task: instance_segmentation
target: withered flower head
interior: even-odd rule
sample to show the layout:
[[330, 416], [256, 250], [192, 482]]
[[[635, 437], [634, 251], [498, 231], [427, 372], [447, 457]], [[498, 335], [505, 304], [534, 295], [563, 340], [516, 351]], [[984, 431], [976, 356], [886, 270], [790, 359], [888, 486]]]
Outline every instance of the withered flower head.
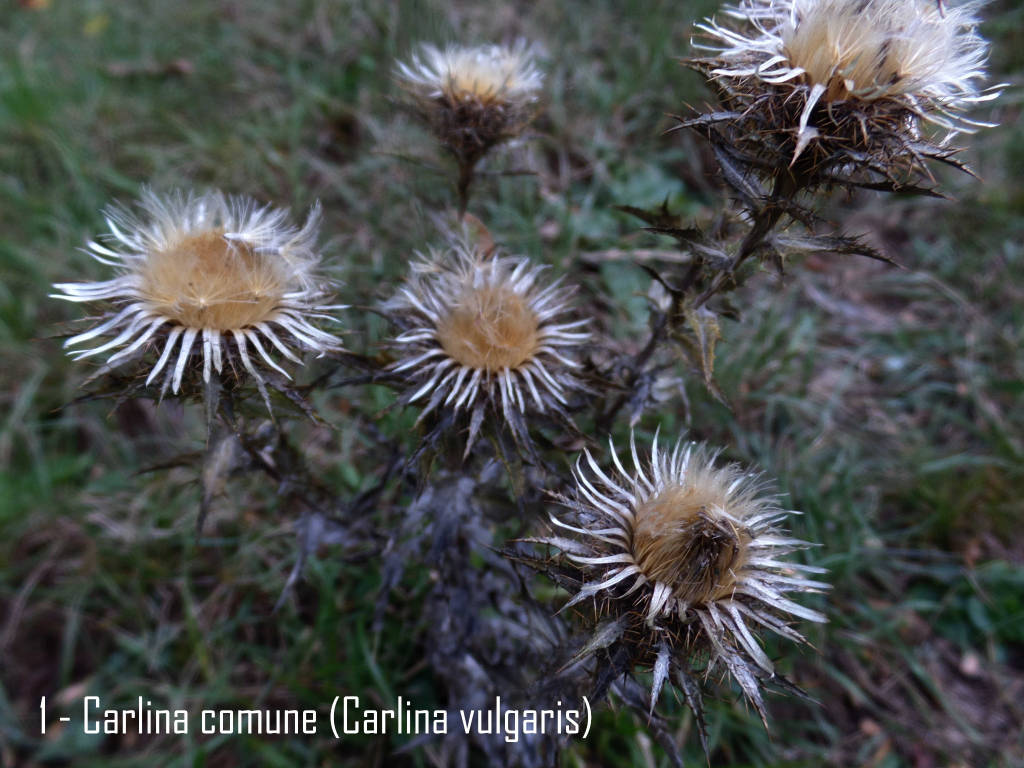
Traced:
[[570, 394], [580, 387], [573, 372], [579, 367], [574, 351], [590, 337], [580, 329], [586, 320], [563, 322], [563, 317], [570, 309], [571, 291], [555, 282], [545, 286], [539, 281], [543, 267], [533, 266], [527, 258], [482, 254], [478, 247], [462, 244], [445, 253], [432, 253], [413, 266], [412, 274], [388, 306], [403, 331], [394, 341], [401, 354], [391, 371], [407, 379], [406, 402], [427, 401], [420, 419], [440, 406], [474, 414], [467, 449], [471, 446], [488, 405], [501, 414], [518, 435], [522, 416], [530, 411], [563, 413]]
[[804, 638], [787, 624], [790, 616], [822, 623], [826, 617], [789, 599], [787, 592], [825, 589], [828, 585], [805, 577], [824, 570], [780, 559], [787, 554], [811, 545], [787, 535], [777, 526], [791, 512], [781, 509], [760, 478], [734, 464], [716, 467], [714, 455], [702, 444], [677, 442], [672, 450], [659, 450], [656, 434], [649, 463], [642, 462], [630, 437], [634, 471], [627, 472], [611, 445], [616, 474], [606, 474], [587, 451], [574, 470], [578, 491], [568, 503], [576, 512], [573, 523], [553, 517], [554, 524], [578, 536], [541, 540], [561, 548], [568, 559], [581, 566], [585, 583], [567, 606], [595, 597], [600, 613], [614, 618], [619, 636], [632, 644], [635, 663], [652, 663], [655, 671], [652, 706], [669, 671], [688, 680], [693, 657], [706, 652], [710, 668], [720, 663], [734, 676], [749, 699], [764, 716], [757, 680], [777, 674], [751, 629], [758, 625], [802, 643]]
[[979, 3], [968, 1], [957, 5], [929, 0], [746, 0], [724, 10], [729, 22], [708, 21], [698, 26], [712, 42], [696, 46], [709, 54], [689, 63], [710, 78], [726, 107], [749, 114], [763, 141], [787, 152], [790, 164], [810, 146], [817, 154], [816, 162], [828, 162], [838, 150], [838, 163], [853, 161], [858, 153], [871, 152], [876, 163], [907, 161], [919, 139], [921, 121], [934, 123], [947, 131], [947, 136], [985, 124], [969, 120], [964, 113], [976, 103], [996, 97], [999, 87], [982, 91], [988, 44], [977, 31]]
[[472, 165], [497, 143], [517, 136], [533, 118], [544, 76], [536, 64], [536, 52], [533, 46], [521, 40], [511, 46], [447, 47], [442, 49], [429, 44], [422, 45], [409, 62], [397, 64], [396, 76], [401, 87], [413, 97], [418, 111], [444, 145], [448, 147], [460, 162]]
[[307, 350], [321, 354], [341, 348], [338, 339], [314, 326], [315, 319], [330, 319], [325, 291], [316, 273], [321, 260], [315, 249], [320, 207], [314, 207], [302, 228], [289, 224], [288, 211], [260, 205], [250, 198], [228, 197], [219, 192], [159, 194], [147, 189], [142, 194], [135, 211], [117, 205], [105, 211], [109, 234], [88, 243], [88, 252], [98, 261], [117, 270], [118, 276], [105, 282], [56, 284], [54, 297], [75, 302], [102, 302], [111, 307], [104, 321], [66, 341], [65, 347], [77, 346], [108, 334], [114, 336], [103, 344], [73, 353], [76, 360], [114, 351], [106, 360], [106, 369], [145, 355], [151, 345], [163, 347], [145, 382], [148, 386], [165, 370], [163, 386], [178, 394], [192, 358], [202, 358], [202, 379], [209, 383], [212, 369], [222, 373], [226, 361], [238, 376], [245, 370], [263, 390], [263, 377], [257, 368], [265, 366], [291, 378], [269, 355], [264, 341], [293, 363], [302, 363], [295, 350]]

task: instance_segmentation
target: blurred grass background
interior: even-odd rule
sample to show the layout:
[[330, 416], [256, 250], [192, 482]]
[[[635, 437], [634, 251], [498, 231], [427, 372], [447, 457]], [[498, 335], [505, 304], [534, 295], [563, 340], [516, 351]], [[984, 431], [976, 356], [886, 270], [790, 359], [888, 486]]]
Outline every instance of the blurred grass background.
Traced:
[[[76, 727], [37, 732], [39, 696], [59, 707], [92, 692], [109, 705], [130, 706], [139, 694], [179, 708], [320, 707], [335, 693], [355, 693], [384, 706], [400, 694], [426, 704], [436, 695], [420, 674], [410, 628], [390, 619], [379, 636], [370, 631], [377, 569], [358, 554], [323, 546], [309, 562], [295, 599], [271, 614], [295, 558], [294, 516], [263, 482], [231, 481], [198, 543], [193, 535], [199, 497], [192, 468], [138, 474], [145, 466], [203, 447], [201, 423], [176, 405], [85, 403], [66, 407], [89, 368], [67, 361], [55, 336], [78, 309], [46, 298], [50, 283], [104, 274], [78, 247], [104, 227], [100, 211], [112, 199], [131, 200], [140, 186], [210, 185], [300, 209], [319, 199], [326, 211], [323, 243], [348, 304], [371, 305], [402, 272], [411, 251], [437, 241], [435, 213], [452, 200], [448, 181], [430, 168], [429, 140], [397, 111], [389, 69], [416, 41], [537, 39], [546, 51], [548, 102], [531, 138], [504, 162], [537, 176], [487, 177], [470, 207], [508, 249], [557, 265], [610, 297], [594, 311], [613, 313], [616, 336], [642, 338], [647, 277], [620, 252], [671, 248], [612, 206], [669, 204], [700, 220], [710, 218], [721, 199], [706, 150], [688, 136], [662, 135], [671, 114], [708, 98], [696, 76], [680, 68], [694, 18], [714, 12], [716, 2], [469, 2], [302, 0], [296, 2], [24, 0], [0, 7], [0, 696], [0, 762], [5, 765], [186, 766], [426, 764], [425, 754], [390, 756], [402, 738], [358, 740], [85, 736]], [[726, 327], [717, 368], [731, 413], [690, 378], [687, 407], [663, 418], [772, 473], [803, 515], [792, 527], [801, 537], [823, 544], [811, 557], [831, 569], [830, 624], [811, 637], [818, 651], [787, 652], [783, 664], [820, 704], [771, 698], [771, 734], [727, 691], [710, 708], [715, 766], [1024, 766], [1024, 380], [1024, 145], [1019, 87], [1011, 87], [987, 114], [1001, 126], [963, 139], [979, 178], [943, 176], [949, 201], [861, 197], [833, 201], [828, 215], [850, 232], [864, 232], [905, 269], [836, 257], [796, 263], [782, 279], [765, 272], [741, 291], [743, 321]], [[387, 401], [383, 392], [346, 388], [321, 402], [332, 428], [309, 431], [309, 454], [333, 489], [344, 498], [372, 484], [377, 474], [355, 411], [373, 413]], [[625, 713], [606, 713], [590, 739], [566, 751], [566, 766], [666, 764], [642, 726]], [[1004, 0], [985, 9], [996, 78], [1019, 86], [1024, 65], [1024, 6]], [[348, 312], [349, 347], [366, 351], [385, 332], [378, 320]], [[687, 717], [678, 708], [679, 735], [691, 764], [705, 763]], [[413, 572], [401, 586], [413, 599], [428, 575]]]

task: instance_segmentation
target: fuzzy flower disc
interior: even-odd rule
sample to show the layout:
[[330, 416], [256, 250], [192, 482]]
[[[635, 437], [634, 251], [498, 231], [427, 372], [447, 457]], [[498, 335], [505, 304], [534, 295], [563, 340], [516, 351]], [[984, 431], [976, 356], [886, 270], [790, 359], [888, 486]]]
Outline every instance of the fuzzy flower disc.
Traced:
[[77, 302], [106, 302], [118, 308], [96, 326], [66, 341], [67, 348], [113, 333], [114, 337], [101, 345], [76, 353], [76, 360], [116, 350], [107, 360], [108, 368], [144, 354], [151, 339], [163, 346], [159, 358], [148, 374], [147, 385], [165, 370], [165, 383], [177, 394], [192, 355], [202, 358], [203, 379], [208, 382], [213, 369], [221, 373], [225, 363], [246, 370], [262, 388], [262, 380], [249, 349], [258, 354], [257, 363], [289, 376], [268, 354], [267, 345], [297, 364], [296, 348], [322, 353], [341, 348], [336, 338], [311, 324], [314, 319], [330, 319], [325, 291], [315, 275], [320, 259], [314, 249], [320, 210], [314, 209], [301, 229], [289, 224], [287, 211], [259, 205], [249, 198], [228, 198], [221, 193], [159, 195], [145, 189], [135, 211], [115, 206], [106, 213], [110, 234], [87, 245], [91, 256], [120, 272], [116, 278], [101, 283], [61, 283], [54, 297]]
[[554, 283], [543, 287], [539, 280], [542, 270], [523, 258], [485, 255], [471, 247], [460, 246], [445, 254], [434, 254], [414, 266], [413, 274], [389, 305], [396, 320], [406, 329], [394, 342], [402, 354], [391, 369], [409, 381], [406, 402], [427, 401], [421, 418], [439, 406], [475, 413], [478, 422], [487, 403], [494, 406], [509, 419], [530, 411], [560, 411], [579, 385], [573, 373], [579, 366], [575, 351], [590, 338], [588, 333], [580, 330], [586, 320], [565, 322], [558, 319], [569, 311], [571, 292]]
[[250, 244], [224, 239], [225, 230], [219, 229], [185, 236], [169, 248], [153, 252], [138, 270], [141, 281], [140, 292], [156, 312], [185, 327], [208, 328], [222, 332], [254, 325], [272, 314], [287, 290], [288, 275], [282, 264], [272, 255], [255, 251]]
[[736, 575], [745, 561], [751, 537], [748, 531], [717, 512], [730, 502], [728, 494], [710, 484], [671, 485], [637, 505], [632, 533], [631, 551], [641, 573], [652, 583], [670, 585], [672, 598], [686, 605], [701, 604], [729, 596], [736, 583]]
[[528, 361], [537, 350], [541, 331], [539, 318], [526, 299], [508, 285], [485, 285], [465, 292], [454, 301], [449, 313], [438, 320], [437, 339], [447, 354], [459, 364], [475, 370], [482, 370], [493, 375], [505, 369], [515, 370]]

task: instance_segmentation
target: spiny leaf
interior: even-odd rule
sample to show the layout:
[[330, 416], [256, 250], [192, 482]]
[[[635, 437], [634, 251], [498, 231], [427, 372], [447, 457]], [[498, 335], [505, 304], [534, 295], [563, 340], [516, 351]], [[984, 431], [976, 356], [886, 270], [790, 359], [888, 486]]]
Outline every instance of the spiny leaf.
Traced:
[[715, 348], [721, 334], [717, 315], [705, 306], [696, 308], [686, 307], [683, 313], [688, 334], [677, 334], [677, 338], [687, 347], [701, 371], [705, 385], [712, 394], [724, 404], [728, 403], [714, 381]]
[[609, 688], [616, 679], [622, 677], [628, 673], [632, 662], [632, 656], [630, 650], [623, 644], [619, 644], [606, 657], [603, 662], [597, 665], [597, 672], [590, 698], [594, 701], [600, 701], [607, 693]]
[[554, 547], [562, 551], [567, 553], [585, 556], [594, 554], [589, 547], [577, 540], [564, 537], [553, 536], [551, 537], [527, 537], [516, 540], [520, 542], [542, 544]]
[[652, 227], [661, 228], [676, 228], [681, 229], [683, 225], [680, 215], [669, 213], [667, 198], [657, 209], [649, 210], [627, 205], [614, 206], [616, 209], [634, 216]]
[[575, 653], [568, 663], [562, 667], [561, 671], [601, 649], [606, 648], [619, 639], [622, 635], [626, 627], [627, 621], [622, 617], [612, 620], [608, 620], [597, 626], [593, 635], [587, 643]]
[[639, 264], [640, 269], [647, 273], [653, 280], [661, 285], [669, 294], [674, 300], [678, 301], [681, 297], [680, 291], [673, 285], [668, 282], [662, 275], [662, 274], [647, 264]]
[[820, 703], [815, 699], [809, 695], [802, 689], [780, 673], [776, 672], [766, 683], [804, 701], [815, 704]]
[[776, 248], [807, 252], [822, 252], [865, 256], [877, 260], [896, 266], [897, 263], [864, 241], [862, 237], [856, 236], [830, 235], [785, 235], [777, 234], [772, 237], [772, 242]]
[[682, 691], [686, 704], [692, 712], [694, 716], [701, 745], [706, 757], [710, 760], [710, 752], [709, 748], [706, 723], [704, 715], [702, 694], [698, 683], [681, 669], [677, 668], [675, 678], [678, 688]]
[[744, 168], [735, 163], [734, 159], [716, 143], [712, 146], [725, 181], [741, 198], [745, 204], [754, 210], [758, 209], [762, 200], [767, 196], [756, 179]]
[[663, 639], [659, 644], [658, 654], [653, 669], [653, 677], [651, 691], [650, 709], [649, 712], [653, 714], [655, 706], [660, 694], [665, 681], [668, 676], [670, 663], [670, 651], [667, 643]]
[[666, 134], [674, 131], [687, 128], [696, 129], [708, 128], [723, 122], [731, 122], [743, 118], [743, 114], [739, 112], [723, 111], [721, 112], [713, 112], [701, 114], [696, 117], [691, 118], [687, 118], [677, 115], [671, 115], [679, 124], [667, 130]]
[[684, 228], [666, 227], [647, 227], [648, 231], [673, 237], [684, 250], [692, 252], [710, 262], [713, 267], [730, 261], [728, 254], [718, 245], [711, 242], [699, 228], [693, 227]]
[[761, 693], [758, 677], [745, 659], [734, 653], [724, 657], [726, 665], [734, 678], [738, 683], [749, 701], [758, 713], [766, 730], [768, 729], [767, 713]]

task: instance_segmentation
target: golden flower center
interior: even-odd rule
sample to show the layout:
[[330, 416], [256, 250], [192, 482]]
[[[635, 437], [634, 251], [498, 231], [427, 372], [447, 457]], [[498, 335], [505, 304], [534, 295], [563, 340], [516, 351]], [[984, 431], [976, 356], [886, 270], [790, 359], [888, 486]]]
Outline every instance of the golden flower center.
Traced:
[[907, 0], [910, 14], [915, 14], [926, 37], [919, 41], [900, 27], [905, 20], [885, 17], [879, 3], [863, 5], [840, 0], [824, 1], [815, 6], [784, 35], [783, 53], [791, 66], [804, 69], [803, 81], [826, 87], [821, 99], [827, 102], [846, 100], [854, 97], [868, 101], [904, 93], [912, 84], [913, 74], [921, 65], [929, 47], [943, 43], [942, 20], [936, 3]]
[[729, 595], [736, 581], [736, 574], [742, 565], [750, 538], [749, 534], [713, 511], [724, 501], [719, 495], [691, 486], [671, 486], [639, 505], [636, 510], [632, 536], [632, 554], [643, 575], [650, 581], [671, 585], [675, 597], [691, 605], [701, 604]]
[[437, 338], [447, 354], [463, 366], [493, 373], [505, 369], [515, 369], [529, 359], [535, 352], [539, 344], [539, 321], [536, 314], [521, 295], [503, 285], [489, 285], [479, 288], [469, 288], [437, 326]]
[[514, 69], [510, 67], [508, 62], [485, 62], [467, 61], [455, 63], [448, 71], [443, 90], [445, 94], [455, 101], [474, 100], [487, 104], [506, 101], [506, 94], [513, 93], [520, 87], [515, 77]]
[[148, 254], [140, 269], [141, 291], [153, 311], [189, 328], [207, 328], [223, 332], [242, 328], [273, 319], [287, 287], [286, 277], [279, 259], [273, 254], [257, 252], [250, 244], [225, 239], [223, 230], [210, 230], [183, 236], [164, 249]]

